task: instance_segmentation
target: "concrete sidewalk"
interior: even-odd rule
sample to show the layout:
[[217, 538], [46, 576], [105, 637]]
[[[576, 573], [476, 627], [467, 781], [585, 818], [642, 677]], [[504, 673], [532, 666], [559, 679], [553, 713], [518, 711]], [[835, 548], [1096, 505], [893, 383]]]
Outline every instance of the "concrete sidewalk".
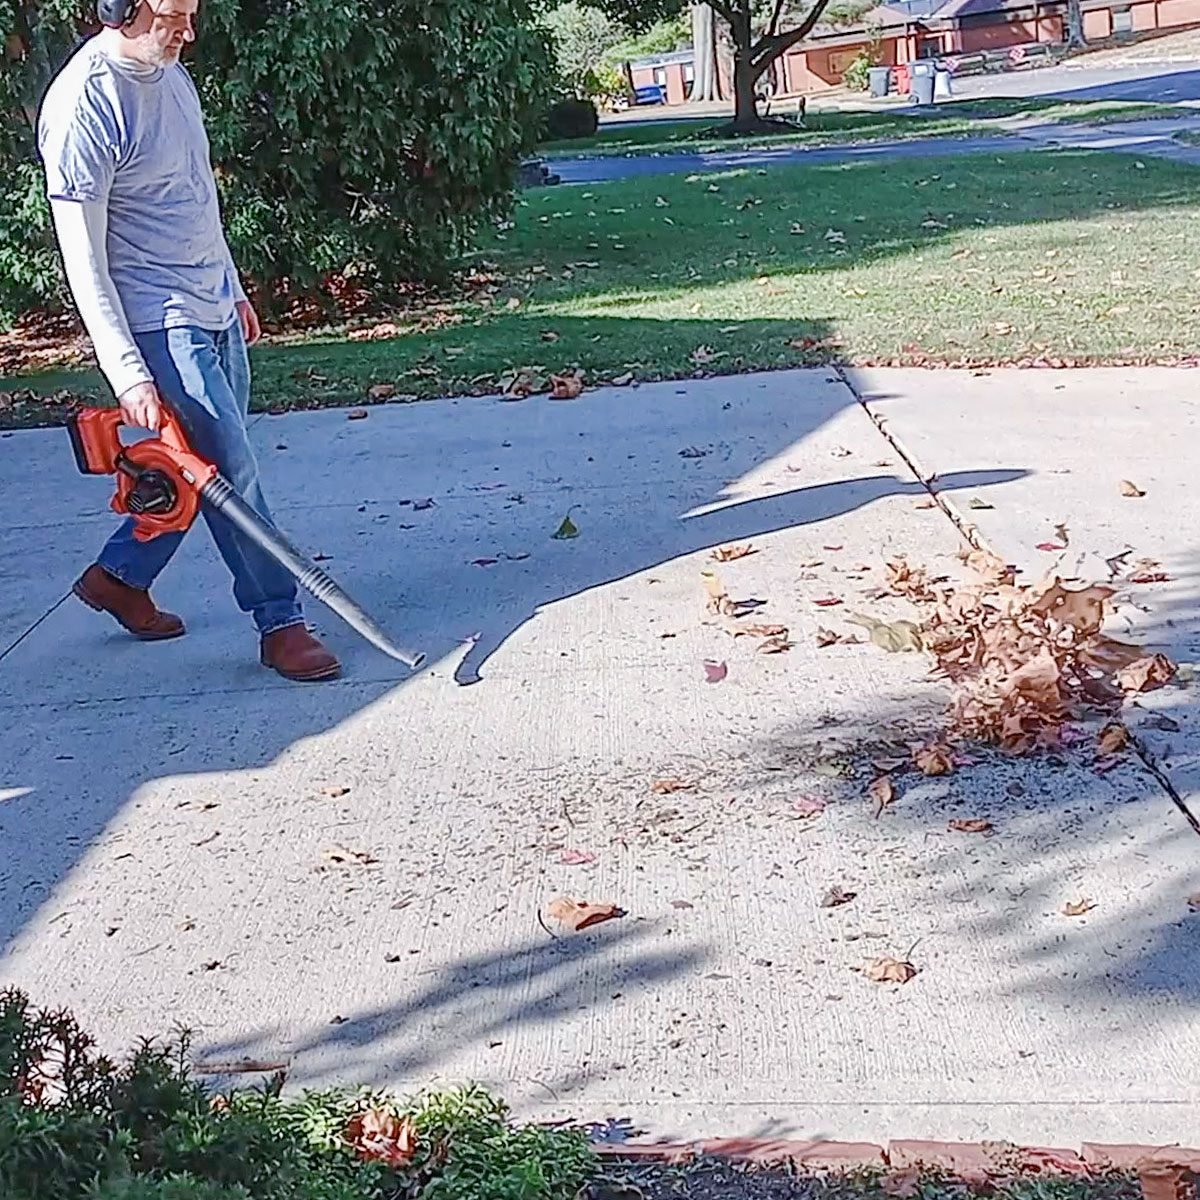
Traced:
[[[1200, 925], [1184, 899], [1200, 889], [1200, 844], [1156, 779], [1135, 765], [1098, 776], [1085, 753], [1038, 765], [987, 756], [956, 776], [914, 784], [877, 820], [851, 765], [938, 728], [946, 697], [921, 658], [859, 645], [816, 646], [820, 626], [848, 632], [847, 612], [906, 616], [904, 604], [867, 598], [893, 554], [953, 572], [961, 540], [877, 421], [1007, 556], [1041, 567], [1034, 545], [1061, 519], [1070, 523], [1072, 553], [1156, 555], [1182, 582], [1138, 595], [1147, 632], [1183, 654], [1191, 653], [1194, 375], [887, 373], [841, 377], [819, 370], [589, 392], [575, 402], [465, 400], [372, 409], [364, 422], [335, 411], [259, 419], [253, 433], [280, 524], [400, 637], [430, 653], [428, 669], [409, 679], [314, 604], [311, 615], [348, 664], [337, 685], [292, 687], [256, 667], [254, 638], [201, 527], [156, 592], [191, 623], [187, 639], [151, 647], [131, 642], [63, 594], [110, 525], [105, 482], [76, 475], [62, 431], [25, 432], [3, 441], [0, 483], [0, 981], [25, 987], [37, 1003], [72, 1006], [110, 1049], [187, 1023], [204, 1061], [288, 1060], [290, 1086], [362, 1081], [407, 1089], [473, 1077], [499, 1090], [523, 1117], [582, 1117], [618, 1134], [990, 1139], [1038, 1143], [1194, 1141], [1200, 1117]], [[717, 567], [734, 599], [763, 601], [756, 619], [788, 626], [795, 647], [773, 656], [707, 622], [700, 574], [714, 546], [751, 541], [759, 553]], [[620, 904], [626, 917], [570, 937], [543, 916], [559, 894]], [[903, 988], [870, 983], [855, 969], [882, 954], [913, 960], [921, 974]], [[948, 817], [990, 818], [993, 838], [947, 833]], [[1157, 698], [1184, 724], [1191, 693], [1174, 688]], [[1059, 911], [1081, 895], [1098, 907], [1076, 921]], [[819, 906], [833, 885], [857, 895], [841, 908]], [[671, 776], [695, 787], [659, 795], [651, 783]], [[1118, 495], [1125, 476], [1147, 489], [1139, 502]], [[704, 661], [725, 662], [727, 677], [706, 683]], [[826, 800], [821, 816], [801, 816], [797, 800]], [[551, 538], [569, 511], [579, 538]]]

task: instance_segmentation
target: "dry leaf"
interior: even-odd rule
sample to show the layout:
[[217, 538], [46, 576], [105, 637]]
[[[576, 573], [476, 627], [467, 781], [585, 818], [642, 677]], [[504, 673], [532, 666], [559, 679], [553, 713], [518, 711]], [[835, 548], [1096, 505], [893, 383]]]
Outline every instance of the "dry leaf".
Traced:
[[863, 627], [869, 631], [872, 643], [892, 653], [911, 651], [919, 651], [924, 648], [919, 628], [913, 622], [902, 620], [891, 623], [886, 623], [866, 614], [852, 613], [845, 618], [846, 622]]
[[597, 857], [595, 853], [568, 848], [563, 850], [559, 860], [562, 865], [574, 866], [595, 864]]
[[1200, 913], [1200, 893], [1196, 893], [1187, 897], [1187, 903], [1192, 913]]
[[435, 507], [435, 501], [430, 497], [414, 500], [412, 504], [413, 511], [425, 511]]
[[873, 982], [906, 984], [918, 974], [917, 969], [909, 962], [901, 961], [891, 957], [881, 957], [874, 960], [865, 968], [864, 973], [867, 978]]
[[765, 638], [786, 638], [789, 631], [787, 626], [772, 624], [749, 624], [736, 626], [733, 631], [735, 636], [751, 636]]
[[625, 912], [613, 904], [582, 902], [569, 897], [559, 897], [549, 903], [547, 910], [548, 915], [573, 931], [578, 932], [594, 925], [625, 916]]
[[550, 378], [551, 384], [551, 398], [557, 400], [567, 400], [576, 398], [582, 393], [584, 385], [584, 378], [581, 371], [574, 371], [563, 375], [552, 374]]
[[374, 401], [379, 401], [388, 399], [396, 395], [398, 389], [394, 384], [388, 383], [379, 383], [371, 386], [368, 390], [368, 397]]
[[844, 602], [839, 598], [830, 596], [816, 599], [813, 603], [819, 607], [832, 607], [841, 605]]
[[893, 1172], [883, 1177], [880, 1182], [880, 1189], [884, 1195], [895, 1200], [914, 1200], [921, 1196], [921, 1176], [920, 1169], [916, 1167], [912, 1167]]
[[651, 783], [651, 793], [662, 795], [685, 791], [695, 791], [698, 785], [693, 781], [688, 781], [675, 777], [657, 779]]
[[1115, 589], [1102, 585], [1093, 585], [1084, 589], [1072, 590], [1064, 588], [1056, 577], [1053, 583], [1031, 606], [1031, 612], [1036, 615], [1051, 618], [1063, 625], [1070, 626], [1077, 635], [1087, 635], [1097, 632], [1104, 622], [1106, 601], [1115, 593]]
[[915, 502], [913, 507], [918, 510], [924, 510], [933, 509], [937, 507], [936, 501], [928, 496]]
[[752, 544], [746, 543], [717, 548], [712, 553], [711, 557], [718, 562], [725, 562], [734, 561], [760, 552]]
[[352, 409], [347, 415], [347, 419], [352, 421], [363, 420], [367, 419], [369, 415], [366, 409]]
[[1127, 582], [1134, 584], [1147, 584], [1168, 582], [1172, 580], [1172, 576], [1167, 572], [1159, 570], [1136, 570], [1127, 577]]
[[966, 833], [987, 834], [993, 831], [993, 826], [989, 820], [977, 819], [953, 819], [948, 822], [948, 828], [952, 831]]
[[1146, 493], [1135, 484], [1129, 480], [1122, 480], [1119, 485], [1120, 494], [1125, 497], [1130, 498], [1139, 498], [1144, 497]]
[[727, 663], [710, 660], [706, 660], [704, 664], [705, 678], [707, 683], [712, 684], [719, 683], [727, 677], [728, 671]]
[[631, 372], [625, 372], [613, 378], [611, 382], [614, 386], [623, 387], [630, 385], [633, 381], [634, 377]]
[[380, 1107], [354, 1115], [346, 1126], [343, 1136], [362, 1160], [381, 1162], [394, 1167], [403, 1167], [412, 1162], [418, 1143], [416, 1128], [407, 1117], [400, 1117]]
[[1117, 679], [1120, 686], [1125, 692], [1144, 693], [1166, 685], [1175, 676], [1176, 666], [1162, 654], [1155, 655], [1141, 658], [1118, 671]]
[[706, 594], [706, 610], [725, 617], [736, 616], [737, 606], [730, 598], [721, 577], [710, 568], [703, 568], [700, 573], [703, 581]]
[[322, 794], [330, 798], [339, 798], [348, 794], [352, 790], [348, 787], [344, 786], [330, 786], [322, 789]]
[[1067, 902], [1062, 909], [1063, 914], [1069, 917], [1076, 917], [1084, 915], [1096, 907], [1096, 905], [1091, 899], [1084, 898], [1079, 900]]
[[1120, 753], [1129, 746], [1130, 737], [1128, 729], [1124, 724], [1114, 721], [1105, 726], [1097, 740], [1097, 749], [1099, 754], [1107, 756]]
[[795, 644], [788, 639], [786, 632], [781, 635], [776, 635], [766, 638], [757, 648], [757, 653], [770, 654], [776, 654], [789, 651]]
[[1037, 544], [1036, 549], [1045, 552], [1058, 552], [1067, 549], [1067, 546], [1061, 543], [1046, 541]]
[[841, 641], [841, 635], [833, 631], [820, 626], [816, 633], [816, 643], [819, 648], [825, 648], [829, 646], [837, 644]]
[[380, 860], [369, 852], [348, 848], [340, 845], [336, 845], [325, 850], [323, 856], [325, 860], [335, 865], [347, 865], [368, 866], [377, 864]]
[[896, 797], [895, 789], [890, 776], [885, 775], [875, 779], [868, 789], [868, 795], [874, 802], [876, 806], [875, 817], [880, 816], [886, 807], [893, 803]]
[[819, 906], [823, 908], [830, 908], [842, 906], [856, 899], [857, 893], [845, 891], [840, 885], [835, 885], [827, 891], [821, 900]]
[[961, 556], [966, 566], [984, 577], [986, 582], [998, 584], [1011, 583], [1015, 576], [1015, 569], [1006, 563], [990, 550], [982, 549], [975, 549]]
[[995, 506], [978, 497], [973, 497], [968, 504], [968, 508], [972, 510], [981, 511], [993, 510]]
[[802, 796], [794, 801], [792, 806], [797, 815], [803, 818], [812, 817], [822, 814], [827, 806], [826, 801], [818, 797], [808, 796]]
[[937, 741], [929, 745], [916, 748], [912, 754], [913, 764], [926, 775], [931, 777], [947, 775], [954, 771], [954, 763], [952, 753], [949, 748]]
[[552, 534], [552, 538], [558, 540], [565, 540], [577, 538], [579, 535], [579, 530], [568, 513], [563, 520], [554, 534]]

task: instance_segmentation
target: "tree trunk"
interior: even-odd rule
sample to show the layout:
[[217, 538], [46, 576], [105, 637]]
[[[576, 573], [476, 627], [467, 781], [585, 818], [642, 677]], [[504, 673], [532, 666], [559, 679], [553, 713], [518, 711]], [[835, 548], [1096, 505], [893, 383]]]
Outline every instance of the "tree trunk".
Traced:
[[733, 14], [734, 19], [731, 23], [731, 32], [734, 49], [733, 61], [734, 107], [733, 131], [738, 132], [753, 132], [760, 124], [755, 87], [761, 71], [753, 62], [753, 41], [749, 3], [740, 4]]
[[715, 20], [713, 10], [706, 2], [692, 5], [691, 12], [694, 78], [690, 99], [695, 102], [719, 101], [723, 99], [720, 76], [717, 65]]
[[1082, 48], [1087, 45], [1083, 27], [1083, 18], [1080, 0], [1068, 0], [1067, 9], [1067, 47], [1074, 49]]

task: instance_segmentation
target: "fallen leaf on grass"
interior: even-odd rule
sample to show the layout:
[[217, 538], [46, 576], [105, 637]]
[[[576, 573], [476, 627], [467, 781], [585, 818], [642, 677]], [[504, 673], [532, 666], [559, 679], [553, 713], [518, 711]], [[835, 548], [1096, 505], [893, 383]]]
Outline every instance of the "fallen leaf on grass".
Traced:
[[597, 861], [596, 853], [567, 848], [563, 850], [559, 860], [561, 864], [569, 866], [590, 865]]
[[953, 819], [948, 822], [948, 827], [951, 831], [976, 834], [986, 834], [993, 831], [993, 826], [989, 820], [975, 818], [977, 819]]
[[1162, 654], [1140, 658], [1118, 672], [1117, 681], [1125, 692], [1142, 693], [1156, 689], [1165, 685], [1173, 678], [1176, 672], [1176, 666]]
[[650, 789], [653, 794], [664, 795], [685, 791], [694, 791], [697, 787], [696, 782], [674, 777], [669, 777], [653, 781]]
[[347, 415], [347, 419], [351, 421], [366, 420], [369, 415], [366, 409], [353, 409]]
[[1120, 494], [1124, 497], [1131, 498], [1139, 498], [1144, 497], [1146, 493], [1130, 480], [1122, 480], [1119, 485]]
[[706, 682], [710, 684], [718, 683], [724, 680], [727, 676], [728, 672], [728, 668], [726, 663], [722, 661], [707, 660], [703, 663]]
[[830, 908], [842, 906], [854, 900], [858, 894], [854, 892], [847, 892], [839, 885], [835, 885], [825, 893], [818, 905], [823, 908]]
[[396, 395], [398, 389], [394, 384], [388, 383], [379, 383], [371, 386], [368, 390], [367, 394], [370, 399], [374, 401], [379, 401], [388, 399]]
[[876, 779], [868, 788], [868, 795], [874, 802], [876, 806], [875, 816], [879, 817], [886, 808], [894, 802], [896, 795], [894, 786], [890, 777], [885, 775]]
[[550, 378], [551, 384], [551, 398], [555, 400], [564, 400], [575, 399], [583, 393], [584, 381], [583, 373], [577, 370], [563, 375], [552, 374]]
[[1074, 901], [1066, 902], [1062, 910], [1063, 915], [1070, 917], [1076, 917], [1084, 915], [1096, 907], [1096, 905], [1091, 899], [1084, 898]]
[[955, 768], [952, 753], [949, 748], [938, 742], [914, 749], [912, 756], [913, 764], [926, 775], [933, 777], [951, 774]]
[[1097, 750], [1100, 755], [1106, 756], [1120, 753], [1128, 747], [1130, 739], [1129, 731], [1124, 724], [1114, 721], [1105, 726], [1097, 740]]
[[556, 531], [551, 537], [556, 540], [566, 540], [575, 538], [579, 536], [579, 530], [568, 513], [563, 519], [560, 525]]
[[710, 347], [706, 345], [701, 345], [694, 350], [690, 356], [691, 360], [698, 365], [706, 364], [721, 356]]
[[752, 544], [746, 543], [716, 548], [712, 553], [711, 557], [718, 562], [725, 562], [734, 561], [760, 552]]
[[403, 1167], [411, 1162], [417, 1150], [417, 1130], [408, 1117], [399, 1117], [385, 1109], [375, 1108], [356, 1115], [348, 1122], [343, 1134], [344, 1139], [364, 1161], [380, 1162], [393, 1167]]
[[918, 973], [917, 969], [909, 962], [885, 956], [873, 960], [864, 970], [865, 977], [874, 982], [904, 984], [912, 980]]
[[794, 801], [792, 806], [797, 815], [803, 818], [813, 817], [822, 814], [827, 806], [826, 801], [818, 797], [802, 796]]
[[611, 381], [612, 385], [620, 387], [625, 387], [633, 382], [634, 377], [631, 372], [626, 372], [614, 377]]
[[577, 901], [569, 897], [560, 897], [550, 902], [547, 912], [550, 917], [572, 930], [577, 932], [603, 922], [625, 916], [625, 911], [610, 903], [594, 903]]

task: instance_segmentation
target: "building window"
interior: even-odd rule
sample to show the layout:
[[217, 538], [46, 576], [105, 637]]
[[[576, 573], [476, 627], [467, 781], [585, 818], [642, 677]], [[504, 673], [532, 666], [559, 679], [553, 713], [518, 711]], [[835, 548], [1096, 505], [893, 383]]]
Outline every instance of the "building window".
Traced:
[[1112, 27], [1113, 33], [1129, 33], [1133, 31], [1132, 12], [1130, 8], [1127, 7], [1122, 9], [1114, 9], [1112, 12]]

